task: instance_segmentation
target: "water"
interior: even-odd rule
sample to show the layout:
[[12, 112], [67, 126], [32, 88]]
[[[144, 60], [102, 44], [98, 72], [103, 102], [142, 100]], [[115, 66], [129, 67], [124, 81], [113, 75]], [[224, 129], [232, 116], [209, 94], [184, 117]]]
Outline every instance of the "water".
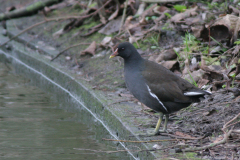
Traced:
[[96, 133], [86, 124], [81, 123], [77, 113], [66, 111], [68, 110], [60, 109], [60, 104], [49, 94], [44, 92], [40, 89], [29, 85], [29, 80], [14, 74], [11, 68], [11, 66], [0, 63], [0, 159], [10, 159], [19, 160], [23, 159], [40, 160], [46, 159], [49, 160], [76, 159], [80, 160], [95, 159], [129, 159], [129, 157], [120, 157], [118, 152], [109, 154], [104, 151], [116, 151], [116, 147], [114, 144], [106, 143], [96, 138]]

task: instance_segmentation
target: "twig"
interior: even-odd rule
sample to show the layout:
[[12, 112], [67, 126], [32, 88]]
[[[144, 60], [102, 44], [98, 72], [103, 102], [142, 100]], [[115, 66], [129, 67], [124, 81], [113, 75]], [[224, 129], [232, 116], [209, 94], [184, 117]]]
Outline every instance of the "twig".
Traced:
[[46, 19], [45, 20], [35, 24], [23, 30], [14, 36], [12, 37], [7, 41], [0, 45], [0, 47], [5, 45], [6, 44], [10, 41], [14, 39], [27, 31], [31, 29], [47, 22], [54, 21], [64, 20], [74, 18], [81, 18], [81, 16], [71, 16], [67, 17], [60, 17], [56, 18]]
[[137, 143], [146, 143], [159, 142], [174, 141], [179, 141], [176, 139], [171, 139], [157, 140], [142, 141], [135, 141], [127, 140], [123, 140], [109, 139], [102, 138], [103, 140], [112, 141], [122, 142]]
[[45, 23], [47, 22], [54, 21], [64, 20], [69, 19], [74, 19], [72, 18], [78, 19], [83, 18], [87, 18], [93, 15], [94, 15], [99, 12], [99, 10], [106, 6], [107, 4], [111, 2], [111, 0], [108, 1], [102, 6], [98, 9], [92, 13], [88, 15], [82, 16], [75, 16], [61, 17], [55, 18], [45, 19], [45, 20], [35, 24], [23, 30], [19, 33], [11, 38], [7, 41], [2, 44], [0, 44], [0, 47], [5, 45], [10, 41], [14, 39], [27, 31], [35, 27]]
[[176, 135], [165, 133], [161, 133], [161, 135], [165, 135], [171, 137], [179, 139], [193, 140], [199, 140], [204, 138], [207, 136], [197, 137], [198, 138], [192, 137], [194, 138], [186, 137], [176, 136]]
[[236, 47], [237, 46], [235, 46], [231, 48], [226, 51], [222, 54], [216, 59], [212, 61], [209, 65], [209, 66], [213, 64], [213, 63], [217, 61], [225, 54]]
[[59, 52], [56, 56], [51, 59], [51, 61], [55, 60], [57, 58], [63, 53], [67, 50], [74, 47], [82, 45], [88, 45], [91, 43], [80, 43], [78, 44], [77, 44], [70, 46]]
[[122, 33], [121, 32], [122, 27], [124, 22], [125, 16], [126, 18], [126, 13], [128, 2], [128, 0], [126, 0], [125, 3], [125, 4], [122, 17], [120, 25], [119, 32], [118, 34]]
[[[229, 123], [231, 123], [235, 120], [240, 116], [240, 113], [237, 115], [232, 119], [225, 124], [223, 126], [222, 131], [225, 132], [226, 128], [227, 128], [235, 124], [236, 123], [232, 124]], [[238, 120], [238, 122], [239, 122], [239, 121]]]
[[226, 143], [225, 142], [229, 139], [228, 138], [232, 132], [233, 128], [232, 126], [231, 130], [224, 134], [224, 138], [220, 141], [215, 143], [212, 143], [208, 145], [200, 147], [193, 147], [180, 150], [183, 152], [190, 152], [194, 151], [203, 150], [210, 148], [211, 148], [220, 144]]
[[131, 99], [123, 99], [125, 100], [120, 100], [109, 104], [107, 105], [111, 105], [116, 104], [122, 102], [127, 102], [133, 100]]
[[10, 12], [4, 13], [0, 13], [0, 21], [16, 18], [17, 18], [30, 15], [38, 13], [38, 11], [43, 9], [45, 7], [51, 6], [51, 5], [62, 2], [64, 0], [48, 0], [46, 1], [39, 1], [23, 8], [17, 9]]
[[108, 0], [108, 1], [95, 11], [92, 13], [88, 15], [89, 16], [84, 18], [87, 18], [98, 13], [102, 8], [109, 4], [112, 0]]
[[124, 152], [141, 152], [145, 151], [149, 152], [152, 151], [163, 150], [171, 148], [177, 146], [175, 145], [171, 145], [173, 146], [164, 147], [166, 148], [154, 149], [147, 149], [141, 150], [143, 149], [135, 150], [123, 150], [109, 151], [95, 150], [90, 149], [78, 148], [72, 148], [78, 150], [90, 151], [98, 153], [109, 153], [107, 154], [111, 153]]
[[220, 103], [215, 103], [217, 104], [224, 105], [222, 104], [227, 104], [240, 103], [240, 101], [236, 101], [232, 102], [228, 102]]

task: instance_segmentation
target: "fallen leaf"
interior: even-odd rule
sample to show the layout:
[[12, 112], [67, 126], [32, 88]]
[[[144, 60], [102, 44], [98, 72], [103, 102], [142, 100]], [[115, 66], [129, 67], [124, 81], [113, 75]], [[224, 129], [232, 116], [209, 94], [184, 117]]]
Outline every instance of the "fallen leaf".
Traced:
[[112, 37], [105, 37], [101, 42], [100, 44], [103, 46], [106, 46], [109, 42], [110, 44], [110, 42], [112, 39]]
[[216, 111], [217, 110], [213, 109], [212, 110], [201, 113], [205, 116], [210, 116], [214, 113], [216, 113]]
[[240, 45], [236, 45], [236, 46], [232, 53], [234, 56], [238, 54], [240, 49]]
[[159, 63], [168, 69], [172, 71], [177, 70], [179, 69], [179, 65], [178, 61], [165, 61], [161, 63]]
[[89, 45], [88, 49], [87, 47], [84, 51], [82, 51], [80, 55], [91, 54], [91, 55], [95, 55], [96, 46], [96, 42], [94, 41]]
[[97, 32], [107, 35], [109, 35], [115, 32], [119, 31], [121, 21], [121, 17], [117, 18], [119, 19], [113, 20], [109, 22], [100, 30]]
[[62, 27], [61, 29], [54, 33], [53, 32], [53, 36], [54, 38], [58, 38], [60, 36], [64, 33], [64, 29]]
[[184, 12], [183, 13], [179, 13], [175, 15], [173, 17], [172, 16], [170, 20], [173, 22], [178, 22], [183, 19], [194, 15], [197, 15], [196, 11], [198, 7], [196, 5], [196, 7], [189, 9], [188, 9]]
[[145, 20], [146, 16], [153, 16], [154, 14], [153, 9], [158, 5], [156, 4], [155, 4], [148, 9], [143, 12], [140, 16], [140, 21], [139, 19], [140, 24], [145, 24], [143, 23], [147, 20]]
[[192, 29], [193, 35], [197, 38], [199, 38], [201, 34], [202, 29], [203, 31], [203, 26], [193, 26], [195, 27], [191, 26], [191, 31]]
[[199, 89], [200, 88], [205, 85], [210, 81], [206, 79], [200, 79], [197, 84], [198, 84]]
[[120, 93], [119, 96], [124, 97], [133, 98], [133, 95], [131, 94], [126, 94]]
[[183, 78], [188, 80], [192, 83], [193, 83], [193, 79], [197, 84], [199, 80], [202, 79], [203, 76], [206, 72], [201, 69], [200, 69], [196, 71], [194, 71], [189, 74], [189, 72], [183, 76]]
[[168, 8], [164, 6], [158, 6], [153, 9], [154, 13], [156, 13], [160, 14], [166, 11], [167, 9], [168, 11]]
[[[214, 39], [218, 41], [225, 40], [231, 40], [231, 44], [229, 45], [232, 45], [237, 38], [239, 36], [237, 36], [240, 31], [240, 18], [234, 15], [227, 14], [226, 16], [218, 18], [214, 23], [210, 25], [210, 36], [214, 38]], [[208, 27], [205, 26], [201, 31], [200, 36], [202, 38], [206, 41], [210, 40], [209, 39], [209, 34]]]
[[163, 61], [163, 60], [167, 61], [168, 60], [172, 60], [177, 58], [177, 56], [174, 50], [172, 49], [168, 49], [170, 50], [166, 50], [159, 55], [156, 59], [156, 61], [157, 63]]
[[177, 131], [176, 130], [175, 135], [186, 138], [191, 138], [191, 139], [196, 137], [193, 137], [190, 135]]
[[190, 26], [190, 25], [194, 24], [195, 25], [201, 21], [200, 17], [190, 17], [185, 19], [185, 23]]
[[108, 22], [109, 21], [117, 17], [119, 10], [119, 3], [117, 3], [116, 6], [116, 11], [108, 18]]
[[218, 137], [212, 142], [215, 143], [216, 143], [220, 141], [225, 137], [221, 136], [219, 137]]
[[146, 3], [141, 3], [138, 8], [137, 13], [134, 15], [141, 15], [144, 11], [144, 9], [146, 5]]

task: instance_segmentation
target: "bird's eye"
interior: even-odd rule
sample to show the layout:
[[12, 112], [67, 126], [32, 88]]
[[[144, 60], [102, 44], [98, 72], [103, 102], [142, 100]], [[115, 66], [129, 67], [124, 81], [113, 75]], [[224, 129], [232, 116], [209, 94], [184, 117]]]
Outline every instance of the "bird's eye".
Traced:
[[121, 48], [121, 50], [124, 50], [126, 48]]

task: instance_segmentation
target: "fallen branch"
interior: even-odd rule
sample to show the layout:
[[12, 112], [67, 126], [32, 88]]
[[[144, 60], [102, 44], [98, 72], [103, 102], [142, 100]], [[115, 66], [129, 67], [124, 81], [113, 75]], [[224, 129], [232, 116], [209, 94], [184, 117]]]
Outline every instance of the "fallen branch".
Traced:
[[60, 17], [56, 18], [46, 19], [45, 20], [35, 24], [23, 30], [14, 36], [12, 37], [7, 41], [2, 44], [0, 44], [0, 47], [4, 46], [6, 44], [17, 37], [29, 30], [33, 28], [43, 24], [47, 22], [55, 21], [64, 20], [75, 18], [81, 18], [84, 16], [70, 16], [68, 17]]
[[152, 149], [146, 149], [132, 150], [123, 150], [109, 151], [95, 150], [91, 149], [79, 148], [74, 148], [72, 149], [79, 150], [90, 151], [98, 153], [109, 153], [107, 154], [111, 153], [126, 152], [133, 152], [131, 153], [136, 152], [141, 152], [146, 151], [148, 152], [162, 150], [169, 149], [173, 147], [175, 147], [175, 145], [171, 145], [173, 146], [164, 147], [166, 148], [154, 149], [156, 148]]
[[146, 143], [159, 142], [174, 141], [178, 141], [178, 139], [171, 139], [157, 140], [142, 141], [135, 141], [127, 140], [123, 140], [109, 139], [102, 138], [102, 140], [111, 141], [123, 142], [136, 143]]
[[4, 46], [6, 44], [10, 41], [14, 39], [27, 31], [35, 27], [45, 23], [47, 22], [54, 21], [65, 20], [70, 19], [74, 19], [87, 18], [91, 16], [96, 14], [101, 8], [105, 6], [113, 0], [110, 0], [108, 1], [102, 6], [94, 12], [88, 15], [82, 16], [75, 16], [61, 17], [55, 18], [45, 19], [45, 20], [35, 24], [23, 30], [19, 33], [16, 35], [12, 37], [7, 41], [2, 44], [0, 44], [0, 47]]
[[228, 138], [232, 132], [233, 128], [232, 126], [232, 129], [226, 133], [225, 132], [224, 137], [221, 141], [214, 143], [212, 143], [208, 145], [200, 147], [193, 147], [180, 150], [183, 152], [190, 152], [194, 151], [205, 150], [216, 146], [220, 144], [222, 144], [226, 142], [227, 142]]
[[82, 45], [88, 45], [91, 43], [80, 43], [78, 44], [77, 44], [70, 46], [59, 52], [56, 56], [51, 59], [51, 61], [55, 60], [57, 58], [63, 53], [67, 50], [74, 47]]
[[171, 134], [165, 133], [161, 133], [161, 135], [163, 135], [175, 138], [180, 139], [193, 140], [199, 140], [204, 138], [207, 136], [198, 137], [196, 138], [184, 137], [179, 136]]
[[124, 102], [132, 101], [132, 99], [125, 99], [121, 100], [118, 101], [114, 102], [113, 102], [107, 105], [110, 105], [108, 106], [119, 103]]
[[127, 8], [128, 2], [128, 0], [126, 0], [125, 3], [122, 17], [121, 21], [118, 35], [121, 33], [122, 28], [126, 15]]
[[224, 125], [222, 129], [223, 132], [226, 132], [226, 129], [231, 126], [237, 124], [235, 123], [239, 123], [240, 121], [238, 121], [232, 124], [229, 123], [231, 123], [235, 120], [240, 116], [240, 113], [237, 115], [232, 119], [225, 124]]
[[50, 6], [57, 3], [64, 1], [62, 0], [49, 0], [47, 1], [39, 1], [35, 3], [24, 8], [23, 8], [9, 12], [5, 13], [1, 13], [0, 16], [0, 21], [16, 18], [17, 18], [30, 15], [35, 14], [40, 10], [41, 10], [46, 6]]

